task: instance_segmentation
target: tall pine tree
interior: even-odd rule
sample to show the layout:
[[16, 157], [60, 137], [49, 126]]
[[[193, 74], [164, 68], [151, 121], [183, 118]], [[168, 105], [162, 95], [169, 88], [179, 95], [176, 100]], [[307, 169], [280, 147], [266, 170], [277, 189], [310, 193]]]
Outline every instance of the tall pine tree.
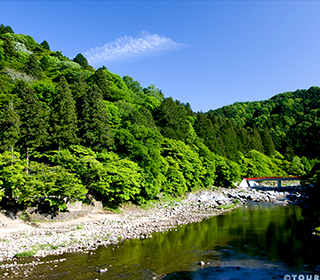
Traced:
[[198, 113], [194, 124], [194, 128], [198, 136], [203, 139], [205, 144], [212, 152], [220, 154], [219, 153], [219, 149], [217, 140], [216, 136], [216, 132], [210, 119], [206, 115], [202, 113]]
[[40, 45], [45, 49], [50, 51], [50, 48], [48, 43], [45, 39]]
[[110, 127], [108, 123], [109, 121], [102, 95], [100, 89], [94, 84], [86, 93], [85, 99], [81, 114], [82, 115], [80, 133], [82, 141], [84, 145], [92, 147], [94, 149], [105, 148], [111, 145], [113, 141], [113, 139]]
[[190, 129], [189, 123], [187, 120], [187, 114], [184, 108], [184, 106], [180, 105], [173, 101], [171, 97], [165, 99], [157, 109], [154, 114], [154, 118], [159, 129], [161, 133], [164, 137], [171, 138], [177, 140], [186, 141], [189, 135]]
[[275, 148], [274, 143], [271, 136], [270, 135], [268, 128], [265, 127], [262, 131], [260, 131], [261, 138], [264, 150], [264, 153], [269, 156], [271, 156], [275, 154]]
[[87, 70], [91, 70], [93, 69], [89, 64], [87, 59], [80, 53], [72, 60], [75, 62], [79, 64], [82, 68], [82, 69]]
[[64, 76], [62, 76], [58, 84], [56, 89], [56, 93], [53, 100], [52, 109], [51, 119], [52, 137], [52, 141], [58, 148], [59, 151], [61, 147], [65, 148], [68, 144], [75, 144], [79, 142], [77, 135], [78, 125], [75, 102], [72, 95], [67, 82]]
[[48, 128], [47, 116], [43, 107], [33, 89], [29, 87], [26, 83], [19, 81], [16, 86], [15, 92], [21, 100], [18, 112], [21, 121], [20, 130], [21, 135], [20, 139], [20, 143], [21, 147], [26, 151], [27, 166], [29, 162], [29, 158], [30, 148], [37, 148], [48, 143], [48, 137], [47, 126]]
[[11, 27], [9, 26], [4, 26], [2, 23], [0, 26], [0, 36], [1, 34], [10, 33], [14, 33]]
[[107, 77], [105, 73], [102, 68], [98, 68], [100, 69], [96, 70], [95, 74], [90, 77], [90, 82], [91, 82], [97, 86], [100, 90], [102, 94], [102, 96], [104, 100], [113, 101], [112, 98], [112, 97], [109, 87], [110, 89], [110, 83], [107, 79]]
[[11, 151], [13, 154], [15, 144], [17, 143], [20, 135], [20, 119], [18, 114], [15, 108], [15, 104], [12, 96], [10, 95], [8, 99], [3, 102], [4, 107], [1, 115], [0, 124], [0, 135], [1, 149], [5, 151]]
[[28, 57], [24, 70], [27, 74], [35, 77], [39, 79], [41, 79], [43, 75], [42, 74], [42, 70], [40, 66], [40, 64], [35, 54], [32, 54]]

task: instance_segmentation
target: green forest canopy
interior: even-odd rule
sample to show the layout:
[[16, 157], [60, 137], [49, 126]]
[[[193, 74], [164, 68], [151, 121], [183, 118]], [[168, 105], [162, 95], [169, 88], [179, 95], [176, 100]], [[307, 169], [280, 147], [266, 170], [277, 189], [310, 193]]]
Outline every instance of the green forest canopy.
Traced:
[[71, 60], [58, 51], [51, 51], [49, 44], [46, 40], [39, 44], [31, 36], [14, 33], [11, 27], [0, 25], [0, 199], [3, 205], [13, 203], [23, 207], [36, 204], [41, 196], [52, 207], [65, 209], [65, 198], [72, 200], [92, 197], [103, 201], [104, 205], [112, 207], [128, 201], [141, 204], [162, 194], [177, 195], [213, 185], [227, 187], [233, 186], [245, 177], [268, 176], [303, 175], [309, 173], [319, 160], [320, 148], [319, 98], [320, 88], [316, 87], [279, 94], [268, 100], [252, 102], [239, 102], [205, 113], [193, 112], [190, 104], [168, 98], [153, 84], [144, 88], [130, 76], [120, 77], [103, 67], [96, 70], [89, 65], [87, 60], [81, 53]]

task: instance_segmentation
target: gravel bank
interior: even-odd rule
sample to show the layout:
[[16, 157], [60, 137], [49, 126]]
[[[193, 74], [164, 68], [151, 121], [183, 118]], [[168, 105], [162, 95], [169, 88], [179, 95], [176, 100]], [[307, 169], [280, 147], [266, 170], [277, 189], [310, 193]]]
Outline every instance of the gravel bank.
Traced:
[[[198, 222], [236, 207], [249, 201], [279, 203], [285, 205], [293, 202], [299, 198], [298, 188], [292, 187], [273, 188], [269, 187], [258, 187], [254, 188], [219, 189], [206, 190], [196, 193], [191, 193], [183, 200], [178, 202], [174, 201], [167, 203], [155, 204], [153, 209], [145, 210], [141, 209], [132, 211], [126, 211], [121, 214], [95, 215], [91, 221], [90, 215], [82, 219], [76, 219], [69, 222], [51, 223], [40, 223], [35, 226], [27, 225], [21, 221], [11, 221], [7, 218], [0, 217], [0, 268], [8, 276], [21, 273], [28, 275], [37, 264], [41, 264], [40, 258], [50, 255], [60, 255], [66, 253], [82, 252], [89, 253], [101, 246], [106, 246], [120, 242], [125, 239], [142, 238], [150, 238], [153, 233], [173, 230], [179, 225]], [[19, 264], [20, 260], [15, 258], [34, 254], [35, 258], [31, 263]], [[25, 225], [21, 229], [10, 233], [10, 226], [21, 224]], [[57, 258], [56, 262], [65, 260]]]

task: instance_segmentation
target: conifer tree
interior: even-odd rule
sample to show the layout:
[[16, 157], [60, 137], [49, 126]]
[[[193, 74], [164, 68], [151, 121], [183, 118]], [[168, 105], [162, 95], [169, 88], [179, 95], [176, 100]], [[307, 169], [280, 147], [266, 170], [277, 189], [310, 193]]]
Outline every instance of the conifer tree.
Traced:
[[6, 58], [14, 56], [16, 52], [14, 48], [13, 43], [7, 36], [3, 36], [2, 40], [3, 40], [4, 44], [3, 42], [2, 48], [3, 46], [4, 55]]
[[77, 82], [76, 82], [70, 86], [70, 89], [74, 99], [76, 103], [76, 110], [78, 118], [79, 119], [77, 120], [82, 119], [82, 110], [84, 103], [86, 95], [87, 90], [88, 88], [87, 84], [81, 81]]
[[173, 101], [171, 97], [165, 99], [157, 109], [154, 117], [162, 135], [165, 137], [170, 138], [177, 140], [186, 141], [190, 130], [189, 124], [187, 120], [187, 115], [185, 110], [182, 105], [177, 105], [177, 103]]
[[87, 70], [91, 70], [92, 68], [89, 64], [87, 59], [80, 53], [72, 60], [75, 62], [79, 64], [82, 68], [82, 69]]
[[194, 128], [198, 136], [203, 139], [205, 144], [212, 152], [217, 153], [219, 154], [218, 143], [216, 137], [216, 132], [211, 121], [206, 115], [202, 113], [198, 113], [194, 124]]
[[6, 32], [9, 33], [14, 33], [13, 29], [9, 26], [6, 26]]
[[43, 57], [40, 61], [40, 65], [43, 70], [44, 70], [48, 69], [50, 64], [49, 65], [49, 61], [48, 56], [43, 56]]
[[29, 161], [29, 154], [30, 148], [36, 148], [48, 143], [47, 120], [46, 115], [41, 103], [38, 98], [33, 89], [29, 87], [26, 83], [19, 81], [15, 89], [15, 92], [21, 100], [19, 107], [18, 114], [19, 114], [21, 123], [20, 128], [21, 137], [20, 138], [20, 143], [22, 147], [26, 150], [26, 154], [27, 164]]
[[51, 124], [52, 130], [52, 142], [58, 146], [59, 152], [61, 147], [65, 148], [68, 144], [75, 144], [79, 141], [77, 136], [78, 126], [75, 102], [72, 95], [66, 80], [64, 76], [62, 76], [58, 84], [52, 106]]
[[263, 146], [264, 150], [264, 153], [269, 156], [271, 156], [275, 154], [275, 147], [271, 136], [270, 135], [269, 130], [266, 128], [264, 128], [260, 133]]
[[6, 28], [2, 23], [0, 26], [0, 35], [6, 33]]
[[0, 26], [0, 36], [1, 34], [10, 33], [14, 33], [11, 27], [9, 26], [4, 26], [2, 23]]
[[99, 68], [91, 78], [90, 78], [92, 83], [96, 84], [100, 90], [102, 94], [103, 99], [105, 100], [112, 101], [112, 98], [111, 93], [109, 88], [110, 86], [109, 80], [108, 82], [107, 77], [102, 68]]
[[45, 49], [48, 50], [50, 50], [50, 48], [48, 43], [45, 39], [40, 45]]
[[259, 131], [256, 126], [253, 126], [252, 130], [251, 128], [250, 131], [250, 143], [251, 149], [253, 149], [262, 153], [263, 151], [263, 147], [261, 137]]
[[41, 79], [42, 77], [42, 70], [40, 66], [40, 64], [35, 54], [31, 54], [28, 58], [28, 59], [25, 66], [24, 70], [27, 74], [35, 77]]
[[82, 109], [81, 132], [81, 138], [84, 144], [91, 147], [95, 149], [104, 148], [110, 146], [113, 140], [109, 124], [109, 118], [106, 111], [105, 106], [101, 92], [97, 85], [93, 85], [87, 92], [85, 98], [84, 104]]
[[225, 120], [224, 124], [220, 127], [219, 135], [221, 136], [224, 145], [225, 155], [228, 158], [235, 161], [238, 160], [238, 156], [239, 144], [237, 140], [237, 135], [234, 128], [235, 128], [235, 123], [231, 120]]
[[18, 141], [20, 134], [20, 120], [19, 116], [14, 107], [14, 103], [12, 99], [5, 102], [5, 106], [4, 110], [1, 115], [0, 124], [0, 133], [1, 149], [5, 151], [11, 151], [13, 154], [14, 147], [15, 145]]

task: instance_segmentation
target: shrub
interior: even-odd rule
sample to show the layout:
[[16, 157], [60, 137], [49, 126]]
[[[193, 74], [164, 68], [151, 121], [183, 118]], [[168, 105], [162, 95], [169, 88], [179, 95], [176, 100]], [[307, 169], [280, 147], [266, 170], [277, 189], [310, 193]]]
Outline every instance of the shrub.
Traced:
[[71, 68], [76, 68], [81, 69], [81, 66], [77, 63], [70, 61], [61, 61], [59, 62], [55, 65], [54, 70], [58, 70], [63, 71], [64, 69]]
[[37, 252], [37, 250], [26, 250], [28, 251], [21, 252], [16, 254], [15, 257], [18, 258], [29, 257], [34, 256]]

